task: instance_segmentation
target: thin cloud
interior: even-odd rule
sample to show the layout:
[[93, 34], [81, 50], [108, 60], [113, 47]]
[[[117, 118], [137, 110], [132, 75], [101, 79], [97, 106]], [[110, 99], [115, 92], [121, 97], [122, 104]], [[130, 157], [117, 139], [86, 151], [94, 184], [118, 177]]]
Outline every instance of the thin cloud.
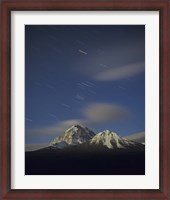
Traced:
[[122, 79], [131, 77], [139, 74], [143, 72], [145, 68], [143, 62], [139, 63], [123, 66], [115, 68], [108, 69], [95, 75], [94, 78], [95, 80], [102, 81], [113, 81]]
[[57, 131], [61, 131], [61, 132], [66, 130], [67, 129], [71, 127], [69, 126], [72, 126], [76, 124], [80, 124], [83, 125], [84, 123], [84, 121], [83, 120], [75, 119], [69, 119], [71, 120], [67, 120], [59, 122], [56, 127]]
[[125, 137], [126, 139], [138, 142], [143, 143], [145, 142], [145, 132], [143, 131], [144, 132], [140, 132], [133, 134], [129, 135]]
[[125, 108], [124, 107], [112, 104], [102, 103], [90, 103], [92, 104], [88, 104], [88, 105], [84, 110], [83, 108], [83, 113], [87, 120], [92, 123], [100, 123], [111, 122], [121, 120], [125, 118], [129, 115], [129, 111]]
[[34, 129], [27, 129], [26, 131], [27, 137], [42, 136], [42, 137], [51, 136], [56, 136], [61, 134], [71, 126], [76, 124], [80, 124], [84, 125], [84, 121], [82, 120], [74, 119], [70, 119], [72, 120], [67, 120], [58, 122], [58, 123], [51, 126], [45, 127]]
[[33, 151], [43, 148], [47, 147], [49, 144], [45, 143], [46, 144], [25, 144], [25, 149], [26, 153], [28, 151]]

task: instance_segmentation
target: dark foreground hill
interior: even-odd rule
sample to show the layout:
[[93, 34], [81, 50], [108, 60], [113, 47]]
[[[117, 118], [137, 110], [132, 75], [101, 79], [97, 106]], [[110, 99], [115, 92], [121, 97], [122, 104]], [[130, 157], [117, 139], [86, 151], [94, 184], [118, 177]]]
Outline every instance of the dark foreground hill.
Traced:
[[75, 148], [66, 150], [54, 150], [49, 147], [47, 148], [36, 151], [30, 152], [25, 152], [25, 175], [145, 175], [145, 154], [144, 150], [137, 151], [117, 150], [119, 151], [108, 150], [102, 151], [102, 149], [91, 151], [89, 149], [86, 151], [78, 151], [80, 150]]

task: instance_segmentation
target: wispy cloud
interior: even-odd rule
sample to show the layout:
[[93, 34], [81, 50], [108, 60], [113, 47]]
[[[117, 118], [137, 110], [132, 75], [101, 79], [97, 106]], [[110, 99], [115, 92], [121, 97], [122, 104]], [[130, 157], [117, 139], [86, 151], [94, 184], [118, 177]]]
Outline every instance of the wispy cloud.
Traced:
[[138, 142], [143, 143], [145, 142], [145, 132], [143, 131], [144, 132], [140, 132], [129, 135], [125, 137], [126, 139]]
[[53, 125], [45, 127], [33, 129], [27, 129], [26, 131], [27, 137], [42, 136], [40, 137], [53, 136], [57, 136], [57, 135], [62, 133], [66, 130], [71, 126], [76, 124], [80, 124], [84, 125], [86, 123], [82, 120], [76, 119], [69, 119], [71, 120], [67, 120], [61, 121]]
[[116, 121], [121, 120], [125, 118], [129, 115], [129, 111], [125, 108], [121, 106], [112, 104], [104, 103], [90, 103], [83, 109], [83, 113], [87, 120], [92, 123], [102, 123]]
[[40, 149], [48, 146], [50, 144], [44, 143], [46, 144], [25, 144], [25, 151], [32, 151]]
[[86, 122], [84, 120], [76, 119], [72, 119], [68, 120], [65, 120], [58, 123], [57, 122], [56, 129], [56, 130], [61, 132], [66, 130], [67, 129], [71, 126], [77, 124], [82, 124], [82, 125]]
[[129, 65], [127, 65], [115, 68], [112, 68], [105, 70], [102, 72], [97, 73], [94, 77], [95, 80], [102, 81], [113, 81], [122, 79], [131, 77], [139, 74], [144, 71], [145, 67], [143, 66], [145, 66], [143, 62], [138, 63]]

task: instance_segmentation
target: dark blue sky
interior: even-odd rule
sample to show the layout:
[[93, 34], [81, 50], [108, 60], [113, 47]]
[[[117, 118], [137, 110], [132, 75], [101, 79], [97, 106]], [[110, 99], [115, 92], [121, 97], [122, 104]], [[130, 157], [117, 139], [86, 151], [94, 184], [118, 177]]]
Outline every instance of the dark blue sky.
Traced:
[[70, 126], [78, 123], [88, 127], [97, 133], [106, 129], [112, 130], [123, 136], [142, 131], [145, 129], [145, 55], [145, 27], [141, 25], [57, 25], [25, 25], [25, 109], [26, 143], [47, 143]]

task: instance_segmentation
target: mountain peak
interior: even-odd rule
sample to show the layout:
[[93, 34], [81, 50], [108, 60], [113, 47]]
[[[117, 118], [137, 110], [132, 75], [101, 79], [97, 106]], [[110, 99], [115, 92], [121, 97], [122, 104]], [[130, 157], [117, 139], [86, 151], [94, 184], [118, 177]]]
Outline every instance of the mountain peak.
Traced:
[[110, 133], [112, 131], [108, 130], [104, 130], [103, 132]]
[[66, 132], [70, 132], [68, 131], [72, 130], [85, 129], [82, 125], [80, 125], [76, 124], [72, 126], [65, 131]]
[[119, 135], [115, 132], [109, 130], [105, 130], [100, 133], [105, 134], [117, 135], [117, 136]]
[[117, 133], [109, 130], [105, 130], [97, 134], [98, 136], [103, 137], [117, 138], [121, 138]]
[[140, 145], [138, 145], [138, 143], [124, 139], [116, 133], [108, 130], [106, 130], [104, 131], [99, 133], [94, 136], [91, 141], [90, 144], [99, 145], [104, 146], [110, 149], [120, 149], [133, 148], [135, 146], [139, 146], [140, 149]]
[[81, 125], [76, 124], [71, 127], [73, 128], [75, 127], [80, 128], [85, 128]]
[[107, 147], [111, 149], [116, 148], [123, 148], [122, 143], [123, 138], [122, 138], [116, 133], [108, 130], [104, 130], [104, 131], [99, 133], [95, 136], [92, 138], [91, 143], [92, 144], [94, 144], [99, 145], [99, 144]]
[[52, 146], [58, 148], [60, 148], [60, 144], [62, 144], [62, 148], [63, 148], [63, 144], [65, 144], [65, 146], [70, 145], [76, 145], [81, 144], [88, 141], [94, 137], [95, 133], [89, 129], [85, 127], [85, 128], [77, 124], [72, 126], [68, 129], [61, 135], [55, 138], [50, 144]]

